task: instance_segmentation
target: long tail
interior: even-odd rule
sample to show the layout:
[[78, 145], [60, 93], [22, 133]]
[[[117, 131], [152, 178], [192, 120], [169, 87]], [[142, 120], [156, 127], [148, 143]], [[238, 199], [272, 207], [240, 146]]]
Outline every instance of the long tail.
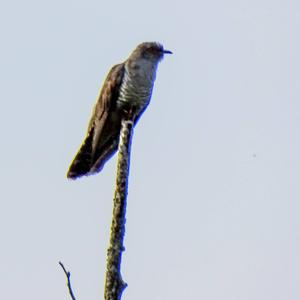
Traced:
[[87, 175], [91, 175], [100, 172], [107, 161], [114, 155], [117, 150], [118, 146], [118, 138], [113, 137], [109, 139], [105, 143], [95, 150], [92, 148], [93, 136], [93, 128], [89, 133], [81, 147], [72, 162], [67, 173], [67, 178], [72, 179], [76, 179], [82, 176]]
[[[90, 132], [87, 136], [78, 152], [72, 162], [67, 173], [67, 178], [71, 179], [75, 179], [82, 176], [87, 174], [90, 171], [92, 163], [92, 158], [93, 160], [92, 153], [93, 153], [92, 148], [93, 132]], [[93, 131], [93, 128], [90, 130]]]

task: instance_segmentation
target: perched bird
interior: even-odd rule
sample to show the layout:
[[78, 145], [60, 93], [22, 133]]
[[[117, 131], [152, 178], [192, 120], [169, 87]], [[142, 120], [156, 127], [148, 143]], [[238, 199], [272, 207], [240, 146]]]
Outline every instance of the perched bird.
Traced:
[[164, 54], [171, 54], [172, 52], [164, 49], [161, 44], [154, 42], [146, 42], [137, 46], [126, 61], [112, 67], [104, 83], [93, 112], [88, 128], [87, 135], [81, 147], [75, 157], [68, 170], [67, 177], [71, 179], [75, 179], [84, 175], [90, 175], [101, 171], [106, 161], [117, 151], [122, 120], [129, 112], [135, 125], [149, 103], [156, 75], [157, 66], [164, 56]]

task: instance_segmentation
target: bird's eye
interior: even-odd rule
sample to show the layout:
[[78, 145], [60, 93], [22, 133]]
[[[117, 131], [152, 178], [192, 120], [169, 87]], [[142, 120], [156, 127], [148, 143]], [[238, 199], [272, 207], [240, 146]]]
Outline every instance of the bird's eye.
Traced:
[[153, 47], [150, 47], [149, 51], [153, 53], [157, 53], [160, 52], [160, 49], [156, 47], [152, 46]]

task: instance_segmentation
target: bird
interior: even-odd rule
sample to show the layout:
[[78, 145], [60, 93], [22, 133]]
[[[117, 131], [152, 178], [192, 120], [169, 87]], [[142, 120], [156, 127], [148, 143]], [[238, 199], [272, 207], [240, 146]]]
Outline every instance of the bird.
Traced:
[[124, 62], [113, 66], [109, 72], [105, 80], [93, 110], [92, 116], [89, 123], [86, 136], [82, 144], [74, 158], [68, 170], [67, 175], [67, 179], [74, 179], [98, 173], [102, 170], [105, 164], [116, 152], [118, 148], [122, 120], [130, 113], [134, 127], [150, 102], [158, 64], [163, 58], [165, 54], [172, 54], [171, 50], [166, 50], [159, 42], [145, 42], [138, 45]]

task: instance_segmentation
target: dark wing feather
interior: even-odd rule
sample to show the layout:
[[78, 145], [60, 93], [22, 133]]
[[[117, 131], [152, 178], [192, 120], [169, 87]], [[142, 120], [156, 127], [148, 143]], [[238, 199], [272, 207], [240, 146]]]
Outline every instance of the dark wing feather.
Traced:
[[122, 82], [124, 74], [124, 64], [118, 64], [111, 69], [105, 81], [94, 109], [93, 114], [88, 127], [88, 133], [81, 147], [68, 170], [67, 177], [71, 179], [75, 179], [84, 175], [88, 175], [100, 171], [105, 163], [114, 153], [117, 149], [118, 143], [118, 137], [120, 129], [121, 118], [116, 111], [116, 104], [119, 94], [120, 86]]

